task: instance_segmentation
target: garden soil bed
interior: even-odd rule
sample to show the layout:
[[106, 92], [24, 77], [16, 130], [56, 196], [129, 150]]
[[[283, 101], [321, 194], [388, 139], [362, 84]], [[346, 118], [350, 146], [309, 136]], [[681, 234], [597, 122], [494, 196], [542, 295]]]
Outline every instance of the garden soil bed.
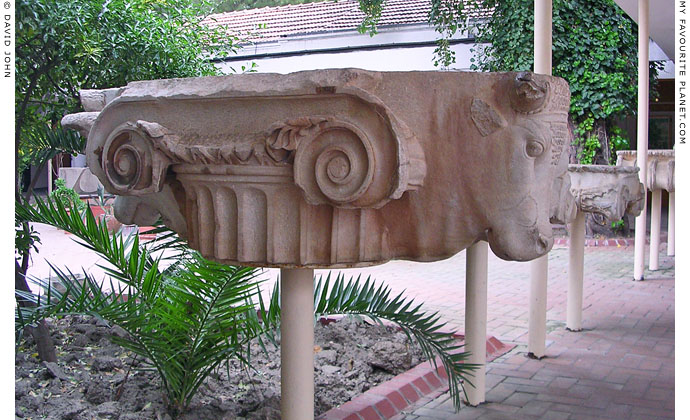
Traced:
[[[33, 343], [24, 341], [17, 351], [15, 377], [15, 418], [27, 419], [74, 420], [110, 419], [125, 420], [169, 420], [159, 379], [155, 371], [145, 371], [135, 368], [126, 376], [133, 359], [131, 353], [112, 343], [108, 338], [111, 334], [125, 334], [122, 330], [91, 318], [75, 316], [49, 322], [58, 353], [58, 364], [46, 364], [39, 361]], [[315, 329], [315, 410], [317, 415], [342, 404], [372, 387], [408, 370], [423, 361], [421, 349], [410, 344], [405, 334], [390, 326], [370, 325], [346, 318], [326, 325], [319, 323]], [[178, 418], [186, 420], [280, 419], [280, 349], [270, 344], [266, 345], [267, 355], [256, 343], [251, 350], [251, 363], [256, 370], [247, 370], [237, 361], [230, 361], [229, 371], [223, 367], [214, 372], [201, 387], [186, 413]]]

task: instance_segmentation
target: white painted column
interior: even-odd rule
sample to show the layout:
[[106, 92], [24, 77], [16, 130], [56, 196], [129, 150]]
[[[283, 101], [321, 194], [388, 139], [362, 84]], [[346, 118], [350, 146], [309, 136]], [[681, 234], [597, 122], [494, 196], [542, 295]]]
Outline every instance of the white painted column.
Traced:
[[534, 358], [541, 359], [545, 354], [546, 326], [547, 281], [548, 267], [548, 254], [530, 262], [531, 285], [530, 290], [529, 318], [528, 347], [528, 356]]
[[658, 189], [652, 191], [651, 219], [650, 236], [650, 247], [649, 270], [658, 270], [659, 266], [659, 253], [660, 241], [661, 219], [661, 212], [662, 190]]
[[281, 269], [280, 285], [281, 289], [281, 416], [282, 420], [314, 420], [314, 375], [313, 356], [314, 336], [313, 269]]
[[[645, 186], [644, 191], [646, 196], [647, 176], [648, 123], [649, 101], [649, 53], [648, 49], [649, 39], [649, 0], [638, 0], [638, 102], [637, 125], [637, 165], [640, 169], [639, 174], [641, 183]], [[634, 280], [644, 280], [644, 265], [647, 213], [645, 196], [641, 213], [635, 220], [634, 267]]]
[[[548, 254], [530, 262], [531, 278], [529, 315], [529, 323], [528, 354], [532, 357], [540, 358], [544, 356], [545, 352], [546, 326], [546, 311], [548, 268]], [[552, 0], [534, 0], [534, 20], [535, 24], [534, 37], [534, 73], [552, 75]]]
[[675, 192], [669, 192], [669, 202], [668, 223], [667, 256], [675, 256]]
[[[48, 194], [51, 194], [53, 189], [53, 184], [52, 186], [53, 178], [53, 170], [52, 159], [49, 159], [47, 163], [47, 168], [48, 186], [47, 184], [48, 190]], [[40, 176], [40, 174], [36, 174], [36, 176]]]
[[581, 331], [582, 327], [583, 280], [584, 262], [585, 220], [585, 213], [577, 211], [575, 219], [572, 221], [570, 231], [568, 288], [567, 295], [567, 311], [566, 328], [571, 331]]
[[534, 73], [552, 75], [552, 0], [534, 0]]
[[484, 241], [479, 241], [467, 249], [466, 254], [465, 333], [465, 350], [471, 353], [467, 363], [480, 364], [480, 368], [473, 372], [472, 382], [473, 386], [466, 386], [466, 391], [469, 405], [475, 406], [486, 401], [486, 355], [487, 301], [488, 253], [488, 243]]

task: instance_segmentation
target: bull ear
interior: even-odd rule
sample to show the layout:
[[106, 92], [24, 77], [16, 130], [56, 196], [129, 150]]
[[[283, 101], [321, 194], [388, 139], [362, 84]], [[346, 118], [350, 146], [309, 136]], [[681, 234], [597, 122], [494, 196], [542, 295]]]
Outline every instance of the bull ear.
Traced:
[[521, 113], [534, 113], [539, 111], [545, 105], [549, 87], [547, 82], [538, 79], [533, 72], [520, 72], [515, 78], [513, 88], [510, 93], [511, 104], [512, 108]]
[[491, 134], [501, 128], [506, 127], [507, 123], [495, 109], [481, 99], [474, 98], [471, 105], [471, 117], [475, 125], [482, 136], [485, 137]]

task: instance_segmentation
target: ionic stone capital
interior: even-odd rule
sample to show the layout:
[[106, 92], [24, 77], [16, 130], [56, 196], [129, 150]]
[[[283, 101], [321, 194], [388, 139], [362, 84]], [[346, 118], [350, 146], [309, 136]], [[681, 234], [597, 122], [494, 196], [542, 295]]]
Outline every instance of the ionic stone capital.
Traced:
[[[675, 154], [674, 150], [654, 150], [648, 150], [647, 159], [647, 172], [646, 185], [648, 190], [665, 190], [669, 192], [675, 192]], [[637, 166], [637, 151], [627, 150], [625, 151], [617, 151], [617, 165], [622, 166]]]
[[569, 165], [569, 172], [571, 183], [571, 192], [579, 211], [601, 215], [610, 222], [620, 220], [624, 215], [636, 216], [640, 214], [644, 197], [644, 187], [639, 181], [639, 168], [631, 167], [600, 165]]
[[546, 253], [554, 243], [549, 218], [556, 201], [570, 196], [566, 178], [567, 162], [562, 151], [570, 142], [567, 124], [569, 89], [562, 79], [529, 73], [370, 72], [353, 69], [302, 72], [287, 75], [257, 74], [134, 82], [123, 88], [83, 93], [84, 106], [91, 114], [64, 118], [88, 136], [87, 163], [108, 191], [119, 195], [115, 216], [139, 224], [151, 223], [159, 215], [206, 257], [228, 264], [286, 267], [347, 267], [373, 265], [392, 259], [432, 261], [450, 257], [480, 239], [487, 239], [496, 254], [505, 259], [530, 260]]

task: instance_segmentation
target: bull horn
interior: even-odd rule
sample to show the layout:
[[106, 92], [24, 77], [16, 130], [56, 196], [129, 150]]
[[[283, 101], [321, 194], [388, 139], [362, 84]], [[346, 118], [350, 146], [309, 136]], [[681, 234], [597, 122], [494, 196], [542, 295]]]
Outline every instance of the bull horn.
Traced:
[[514, 81], [514, 88], [511, 92], [511, 105], [517, 112], [524, 113], [534, 113], [540, 111], [546, 102], [548, 91], [548, 82], [538, 80], [532, 72], [522, 72], [517, 74]]

